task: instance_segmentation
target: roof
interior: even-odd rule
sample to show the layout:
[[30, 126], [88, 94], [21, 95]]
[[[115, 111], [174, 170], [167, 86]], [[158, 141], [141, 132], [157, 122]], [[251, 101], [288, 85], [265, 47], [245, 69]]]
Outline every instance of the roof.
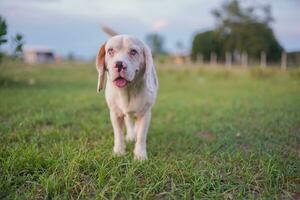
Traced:
[[40, 45], [25, 45], [23, 49], [25, 53], [26, 52], [34, 52], [49, 53], [49, 52], [53, 53], [53, 50], [50, 48], [46, 46]]

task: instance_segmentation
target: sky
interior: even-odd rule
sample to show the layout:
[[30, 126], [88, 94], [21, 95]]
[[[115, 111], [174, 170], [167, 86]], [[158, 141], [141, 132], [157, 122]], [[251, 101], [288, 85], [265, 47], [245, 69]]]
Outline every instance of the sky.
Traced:
[[[170, 52], [176, 52], [176, 44], [179, 40], [183, 45], [185, 49], [190, 49], [193, 37], [196, 33], [214, 28], [216, 24], [214, 18], [211, 13], [212, 9], [220, 7], [225, 0], [140, 0], [24, 0], [0, 0], [0, 15], [4, 17], [7, 21], [9, 38], [19, 32], [23, 34], [27, 45], [36, 45], [48, 47], [60, 54], [65, 56], [71, 53], [86, 59], [92, 58], [97, 53], [99, 46], [107, 40], [108, 36], [100, 30], [101, 25], [105, 25], [110, 27], [119, 33], [124, 34], [131, 34], [136, 36], [143, 40], [148, 33], [156, 32], [165, 37], [165, 49]], [[282, 46], [288, 51], [300, 50], [300, 0], [242, 0], [243, 3], [252, 5], [263, 4], [271, 4], [274, 21], [271, 25], [275, 34]], [[9, 45], [6, 45], [5, 50], [10, 50]]]

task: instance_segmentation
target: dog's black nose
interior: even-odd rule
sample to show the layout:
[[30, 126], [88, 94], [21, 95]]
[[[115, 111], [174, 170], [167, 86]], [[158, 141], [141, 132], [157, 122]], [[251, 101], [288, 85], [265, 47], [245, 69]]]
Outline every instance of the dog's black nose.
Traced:
[[123, 62], [121, 61], [117, 61], [115, 65], [116, 68], [118, 68], [118, 72], [120, 72], [122, 70], [123, 66]]

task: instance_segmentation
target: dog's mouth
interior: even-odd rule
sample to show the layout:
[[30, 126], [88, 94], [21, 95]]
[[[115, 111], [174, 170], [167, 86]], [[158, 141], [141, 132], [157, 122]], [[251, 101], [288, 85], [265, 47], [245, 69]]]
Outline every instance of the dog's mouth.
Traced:
[[115, 85], [120, 88], [121, 88], [125, 87], [128, 83], [128, 81], [124, 78], [120, 76], [118, 77], [114, 80]]

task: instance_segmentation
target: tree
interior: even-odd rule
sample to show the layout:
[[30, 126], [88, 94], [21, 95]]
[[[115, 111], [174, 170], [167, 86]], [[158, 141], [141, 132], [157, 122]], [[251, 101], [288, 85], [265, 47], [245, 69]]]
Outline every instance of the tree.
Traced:
[[[206, 47], [206, 51], [215, 51], [219, 57], [224, 55], [227, 52], [232, 52], [236, 51], [240, 52], [247, 52], [250, 57], [258, 58], [261, 52], [262, 51], [266, 52], [270, 61], [277, 61], [280, 59], [280, 55], [283, 49], [277, 40], [270, 26], [270, 24], [273, 20], [271, 13], [271, 9], [270, 5], [255, 7], [250, 6], [243, 9], [238, 0], [232, 0], [222, 5], [221, 8], [213, 10], [212, 12], [216, 19], [217, 25], [216, 29], [212, 31], [214, 36], [214, 42], [211, 47]], [[193, 56], [198, 53], [204, 54], [203, 49], [204, 48], [196, 47], [202, 45], [199, 41], [199, 37], [201, 38], [202, 33], [195, 36], [193, 44], [192, 55]]]
[[146, 42], [150, 47], [154, 56], [158, 56], [157, 55], [165, 53], [164, 49], [163, 45], [164, 47], [164, 40], [163, 36], [160, 35], [156, 33], [151, 33], [146, 36]]
[[[7, 26], [6, 22], [4, 18], [0, 16], [0, 47], [7, 42], [7, 39], [5, 37], [7, 33]], [[3, 57], [3, 53], [1, 51], [0, 54], [0, 62], [2, 58]]]
[[177, 42], [176, 40], [176, 44], [175, 44], [177, 49], [179, 52], [182, 51], [183, 47], [184, 49], [184, 46], [182, 42], [178, 40]]
[[23, 35], [19, 33], [17, 33], [12, 39], [13, 52], [13, 56], [16, 58], [21, 56], [22, 54], [23, 47], [24, 43]]
[[69, 61], [73, 61], [77, 58], [76, 57], [73, 52], [69, 52], [67, 56], [67, 60]]
[[194, 37], [192, 45], [192, 53], [191, 51], [192, 60], [196, 60], [199, 54], [202, 54], [204, 60], [207, 61], [210, 59], [210, 55], [213, 51], [219, 57], [221, 57], [222, 51], [221, 53], [222, 45], [220, 38], [218, 38], [218, 36], [215, 31], [211, 30], [213, 31], [208, 31], [201, 33], [198, 34]]
[[[218, 33], [220, 38], [224, 40], [223, 52], [236, 50], [240, 52], [248, 51], [248, 55], [254, 57], [258, 57], [262, 51], [266, 52], [269, 60], [276, 61], [280, 59], [281, 52], [283, 49], [275, 37], [271, 28], [270, 24], [273, 20], [271, 13], [271, 7], [268, 5], [256, 7], [251, 6], [246, 8], [242, 8], [238, 0], [233, 0], [229, 2], [222, 5], [221, 9], [217, 9], [213, 10], [213, 14], [217, 21], [218, 26], [216, 30]], [[260, 10], [261, 15], [258, 14]]]

